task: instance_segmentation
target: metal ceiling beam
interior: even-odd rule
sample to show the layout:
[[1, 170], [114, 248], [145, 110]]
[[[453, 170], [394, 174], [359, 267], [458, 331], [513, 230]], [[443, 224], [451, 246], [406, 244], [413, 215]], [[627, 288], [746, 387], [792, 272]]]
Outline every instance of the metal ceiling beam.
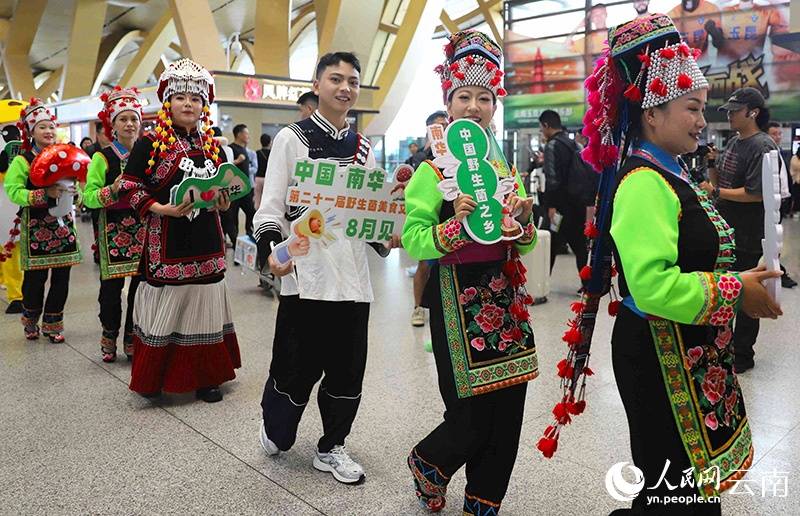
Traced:
[[253, 62], [256, 73], [289, 77], [291, 6], [291, 0], [274, 0], [270, 2], [256, 2], [255, 39], [253, 57]]
[[76, 0], [72, 21], [72, 25], [67, 52], [67, 57], [61, 79], [60, 90], [62, 99], [66, 99], [86, 96], [92, 92], [99, 49], [101, 42], [107, 7], [106, 0]]
[[19, 2], [6, 32], [6, 41], [3, 47], [2, 58], [6, 75], [6, 81], [12, 98], [27, 98], [36, 94], [28, 55], [37, 31], [31, 28], [38, 28], [43, 13], [47, 4], [47, 0], [27, 0], [23, 2]]
[[171, 11], [167, 10], [143, 40], [139, 50], [131, 62], [120, 80], [119, 84], [124, 87], [139, 86], [145, 84], [150, 75], [156, 67], [160, 60], [163, 52], [177, 35], [176, 27], [173, 21]]
[[170, 9], [181, 45], [184, 51], [184, 56], [193, 60], [210, 70], [227, 70], [225, 53], [220, 42], [220, 34], [213, 17], [209, 3], [192, 0], [169, 0]]

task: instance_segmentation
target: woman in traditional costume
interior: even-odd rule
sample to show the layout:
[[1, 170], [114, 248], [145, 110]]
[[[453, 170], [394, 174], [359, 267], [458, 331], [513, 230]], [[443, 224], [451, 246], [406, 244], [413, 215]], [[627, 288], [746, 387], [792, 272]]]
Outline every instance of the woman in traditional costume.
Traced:
[[[407, 217], [401, 241], [411, 256], [419, 260], [435, 260], [423, 298], [423, 305], [429, 308], [433, 350], [439, 379], [439, 389], [447, 410], [442, 423], [412, 449], [408, 459], [418, 499], [425, 509], [435, 513], [444, 507], [447, 484], [455, 472], [466, 464], [467, 483], [463, 509], [465, 514], [496, 514], [507, 489], [519, 445], [527, 382], [538, 375], [534, 338], [526, 306], [533, 302], [524, 289], [524, 269], [518, 255], [534, 248], [536, 235], [532, 220], [532, 199], [527, 198], [517, 173], [508, 163], [489, 129], [499, 96], [506, 95], [501, 85], [501, 49], [486, 35], [472, 30], [453, 34], [445, 48], [446, 63], [438, 68], [448, 112], [453, 119], [467, 118], [477, 122], [488, 140], [489, 154], [486, 160], [498, 179], [511, 178], [512, 190], [505, 199], [506, 211], [493, 222], [503, 227], [504, 240], [486, 246], [472, 240], [465, 229], [464, 218], [476, 209], [476, 201], [469, 195], [460, 195], [453, 201], [445, 201], [438, 184], [445, 178], [439, 168], [429, 160], [419, 166], [405, 190]], [[514, 214], [517, 224], [510, 222], [508, 214]]]
[[[734, 262], [735, 245], [733, 232], [702, 189], [693, 181], [679, 155], [694, 152], [706, 123], [704, 116], [709, 85], [695, 61], [699, 52], [685, 44], [668, 16], [655, 13], [615, 27], [609, 33], [610, 51], [587, 80], [589, 109], [584, 120], [589, 144], [582, 156], [603, 173], [597, 208], [598, 218], [586, 230], [594, 239], [591, 264], [583, 273], [589, 283], [583, 301], [572, 306], [578, 315], [564, 339], [572, 346], [568, 359], [558, 366], [568, 392], [554, 410], [557, 422], [547, 429], [538, 447], [548, 456], [553, 453], [561, 427], [584, 409], [583, 386], [576, 388], [590, 371], [586, 365], [589, 338], [599, 296], [608, 291], [610, 278], [616, 271], [620, 300], [612, 301], [610, 312], [617, 315], [611, 341], [615, 377], [628, 420], [633, 461], [644, 477], [633, 507], [618, 512], [657, 514], [720, 514], [718, 494], [743, 476], [753, 459], [752, 437], [739, 384], [733, 370], [731, 321], [740, 310], [758, 317], [775, 317], [781, 313], [760, 282], [781, 272], [729, 272]], [[680, 497], [681, 503], [647, 503], [653, 498]]]
[[[47, 147], [56, 143], [56, 119], [40, 99], [34, 98], [21, 113], [19, 125], [23, 152], [14, 158], [7, 172], [4, 184], [6, 192], [11, 201], [20, 206], [20, 262], [24, 275], [22, 287], [23, 299], [23, 314], [21, 319], [27, 340], [37, 340], [40, 334], [39, 320], [42, 316], [41, 333], [45, 334], [52, 343], [64, 343], [63, 311], [68, 295], [71, 266], [81, 262], [81, 253], [72, 211], [63, 217], [52, 216], [48, 211], [62, 195], [73, 195], [75, 191], [58, 184], [42, 188], [35, 187], [30, 178], [31, 165], [39, 153]], [[45, 299], [45, 285], [49, 277], [50, 283]]]
[[98, 301], [100, 305], [99, 317], [103, 328], [100, 345], [103, 362], [112, 362], [116, 360], [117, 341], [122, 321], [122, 302], [121, 297], [126, 277], [131, 277], [128, 292], [123, 341], [124, 352], [130, 361], [133, 356], [133, 311], [135, 295], [140, 281], [138, 273], [140, 256], [143, 248], [145, 229], [139, 222], [137, 213], [125, 202], [119, 201], [119, 189], [122, 173], [126, 166], [130, 152], [139, 135], [141, 124], [141, 106], [136, 89], [122, 89], [118, 87], [100, 96], [105, 108], [98, 114], [111, 145], [94, 154], [88, 170], [83, 204], [90, 208], [99, 210], [97, 244], [100, 257], [100, 271], [101, 281]]
[[147, 397], [156, 396], [162, 391], [173, 392], [195, 391], [198, 398], [208, 402], [220, 401], [223, 397], [219, 385], [236, 377], [234, 369], [240, 367], [240, 357], [224, 277], [226, 268], [224, 240], [220, 223], [219, 210], [227, 209], [230, 200], [226, 194], [217, 195], [213, 209], [194, 209], [192, 203], [171, 204], [171, 189], [190, 177], [203, 179], [214, 176], [220, 163], [219, 150], [213, 141], [208, 114], [214, 95], [213, 79], [207, 70], [190, 60], [182, 59], [171, 64], [161, 75], [157, 92], [163, 105], [155, 131], [140, 138], [132, 149], [119, 189], [119, 198], [138, 212], [146, 231], [140, 266], [144, 282], [139, 286], [134, 304], [134, 359], [130, 389]]

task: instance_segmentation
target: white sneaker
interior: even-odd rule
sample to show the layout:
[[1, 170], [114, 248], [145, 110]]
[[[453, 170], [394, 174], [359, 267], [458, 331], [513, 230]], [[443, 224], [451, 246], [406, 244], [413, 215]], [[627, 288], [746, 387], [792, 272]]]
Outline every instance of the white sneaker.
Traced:
[[340, 482], [350, 484], [361, 482], [366, 477], [363, 469], [359, 464], [352, 460], [346, 451], [344, 446], [337, 445], [328, 453], [322, 453], [316, 451], [313, 461], [313, 465], [317, 470], [330, 473]]
[[274, 456], [279, 454], [280, 450], [275, 443], [270, 440], [267, 436], [263, 420], [260, 426], [260, 443], [265, 452], [270, 456]]
[[425, 312], [423, 307], [418, 306], [413, 309], [411, 318], [411, 322], [412, 326], [417, 327], [424, 326], [425, 322]]

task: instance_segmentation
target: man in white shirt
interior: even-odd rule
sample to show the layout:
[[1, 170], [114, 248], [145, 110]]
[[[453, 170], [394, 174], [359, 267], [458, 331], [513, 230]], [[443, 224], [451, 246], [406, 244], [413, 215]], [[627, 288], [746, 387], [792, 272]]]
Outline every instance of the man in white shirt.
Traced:
[[[345, 117], [359, 96], [360, 65], [354, 54], [338, 52], [322, 56], [316, 70], [313, 92], [319, 94], [319, 108], [308, 118], [282, 129], [274, 138], [266, 173], [261, 203], [254, 220], [260, 265], [281, 278], [280, 303], [277, 316], [271, 365], [262, 400], [263, 423], [260, 434], [261, 445], [270, 456], [289, 449], [295, 442], [297, 427], [314, 385], [323, 376], [317, 399], [325, 434], [319, 440], [313, 461], [314, 468], [331, 473], [341, 483], [359, 483], [365, 478], [364, 469], [349, 457], [343, 446], [358, 409], [366, 360], [369, 310], [373, 297], [367, 260], [367, 244], [346, 239], [340, 228], [331, 230], [338, 238], [326, 247], [318, 246], [297, 262], [281, 266], [271, 253], [271, 247], [289, 236], [291, 222], [303, 215], [306, 207], [289, 207], [285, 202], [297, 159], [330, 159], [342, 166], [358, 164], [371, 168], [376, 164], [369, 140], [350, 129]], [[387, 246], [374, 245], [382, 257], [388, 254]], [[400, 244], [396, 235], [389, 244], [389, 248]], [[302, 246], [309, 247], [308, 238], [302, 237]]]

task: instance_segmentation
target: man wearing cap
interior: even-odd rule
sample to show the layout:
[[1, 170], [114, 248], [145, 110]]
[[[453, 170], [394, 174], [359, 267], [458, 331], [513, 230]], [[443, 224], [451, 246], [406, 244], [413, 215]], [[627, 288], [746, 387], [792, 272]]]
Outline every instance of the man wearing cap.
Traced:
[[[779, 149], [765, 131], [771, 117], [763, 95], [755, 88], [747, 87], [735, 91], [724, 105], [718, 109], [726, 112], [732, 130], [738, 132], [729, 142], [715, 162], [710, 159], [709, 174], [714, 188], [712, 196], [716, 199], [718, 211], [735, 231], [736, 247], [736, 260], [733, 270], [743, 271], [756, 267], [762, 254], [761, 242], [764, 237], [764, 210], [762, 196], [762, 159], [766, 152]], [[734, 333], [735, 371], [741, 373], [753, 367], [754, 346], [759, 330], [759, 321], [739, 312], [737, 316]], [[717, 153], [712, 151], [711, 159]]]

